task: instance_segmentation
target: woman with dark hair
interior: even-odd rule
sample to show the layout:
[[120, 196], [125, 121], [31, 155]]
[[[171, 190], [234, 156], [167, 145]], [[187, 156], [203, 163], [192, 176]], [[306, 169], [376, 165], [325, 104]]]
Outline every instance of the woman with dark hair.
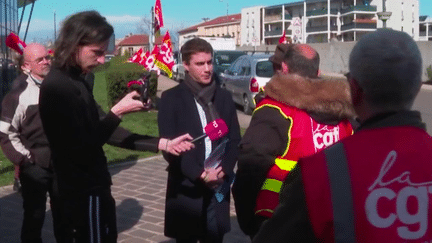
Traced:
[[[88, 79], [93, 68], [104, 63], [104, 58], [110, 37], [113, 33], [113, 28], [97, 11], [87, 11], [72, 15], [64, 22], [56, 45], [54, 65], [41, 86], [40, 97], [40, 113], [44, 130], [49, 141], [52, 152], [55, 180], [60, 200], [60, 226], [62, 230], [59, 242], [116, 242], [117, 238], [115, 204], [110, 188], [112, 183], [102, 145], [108, 140], [121, 121], [121, 117], [125, 114], [143, 109], [144, 105], [139, 99], [133, 99], [139, 96], [136, 91], [130, 93], [117, 103], [103, 119], [99, 119], [98, 109], [91, 91], [90, 83]], [[158, 138], [143, 136], [141, 140], [143, 149], [156, 152], [162, 150], [176, 155], [192, 148], [193, 144], [187, 141], [191, 139], [190, 135], [186, 134], [173, 139]]]

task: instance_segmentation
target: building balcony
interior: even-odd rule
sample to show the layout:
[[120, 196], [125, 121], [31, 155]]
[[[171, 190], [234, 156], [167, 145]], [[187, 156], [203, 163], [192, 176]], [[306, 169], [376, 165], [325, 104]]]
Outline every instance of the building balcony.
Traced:
[[[420, 31], [419, 34], [420, 37], [426, 37], [426, 31]], [[432, 30], [429, 30], [428, 35], [428, 37], [432, 37]]]
[[344, 31], [354, 29], [375, 29], [377, 28], [377, 24], [375, 23], [360, 23], [352, 22], [354, 23], [345, 24], [341, 26], [341, 31]]
[[285, 20], [292, 20], [292, 16], [289, 14], [285, 14], [284, 17]]
[[354, 5], [356, 6], [351, 6], [347, 8], [343, 9], [342, 9], [340, 13], [343, 14], [351, 12], [377, 12], [377, 6], [369, 5]]
[[[306, 14], [307, 17], [316, 16], [327, 15], [328, 13], [328, 9], [318, 9], [320, 10], [315, 10], [307, 11]], [[329, 14], [336, 15], [338, 14], [338, 10], [336, 9], [331, 9]]]
[[282, 19], [282, 14], [276, 14], [274, 15], [265, 15], [264, 22], [268, 22], [281, 21]]
[[[307, 33], [318, 32], [324, 32], [328, 31], [328, 29], [327, 25], [323, 26], [319, 26], [309, 27], [307, 25], [306, 30]], [[337, 31], [337, 26], [331, 26], [330, 29], [330, 31]]]
[[264, 32], [264, 36], [279, 36], [277, 35], [281, 36], [282, 34], [282, 30], [280, 29], [278, 30], [266, 31]]

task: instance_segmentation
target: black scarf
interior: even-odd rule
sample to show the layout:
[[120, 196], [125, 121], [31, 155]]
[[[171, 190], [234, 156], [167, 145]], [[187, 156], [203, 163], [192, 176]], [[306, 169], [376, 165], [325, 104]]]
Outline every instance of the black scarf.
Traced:
[[214, 98], [216, 89], [216, 85], [213, 79], [210, 84], [204, 85], [193, 80], [186, 72], [184, 81], [186, 86], [190, 89], [198, 103], [202, 106], [206, 115], [207, 123], [208, 123], [216, 119], [221, 118], [220, 117], [213, 103]]

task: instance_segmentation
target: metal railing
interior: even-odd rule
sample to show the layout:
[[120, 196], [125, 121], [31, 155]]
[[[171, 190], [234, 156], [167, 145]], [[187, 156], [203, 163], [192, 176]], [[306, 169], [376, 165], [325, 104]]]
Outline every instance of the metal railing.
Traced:
[[375, 23], [350, 23], [341, 26], [341, 31], [343, 31], [353, 29], [375, 29], [377, 28], [377, 24]]
[[[327, 15], [328, 11], [328, 9], [320, 9], [318, 10], [314, 10], [308, 11], [306, 12], [306, 16], [314, 16]], [[338, 10], [336, 9], [331, 9], [330, 12], [330, 14], [336, 15], [338, 14]]]
[[367, 12], [376, 12], [377, 10], [377, 6], [371, 5], [354, 5], [344, 9], [341, 9], [340, 13], [342, 14], [350, 12], [358, 11]]

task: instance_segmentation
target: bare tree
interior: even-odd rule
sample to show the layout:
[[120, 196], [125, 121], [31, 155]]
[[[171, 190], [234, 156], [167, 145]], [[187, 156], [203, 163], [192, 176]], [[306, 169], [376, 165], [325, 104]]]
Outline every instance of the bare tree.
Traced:
[[[161, 32], [162, 36], [166, 31], [169, 31], [171, 38], [171, 40], [175, 50], [178, 49], [179, 38], [179, 34], [178, 32], [186, 28], [184, 22], [179, 22], [181, 23], [175, 22], [177, 23], [165, 23], [163, 29], [162, 27]], [[146, 34], [149, 35], [151, 31], [151, 27], [152, 23], [151, 16], [147, 15], [145, 15], [137, 25], [138, 32], [142, 34]]]
[[151, 29], [152, 22], [151, 17], [152, 16], [146, 15], [142, 17], [141, 21], [137, 24], [137, 28], [139, 32], [140, 33], [149, 35], [151, 31], [152, 27]]

